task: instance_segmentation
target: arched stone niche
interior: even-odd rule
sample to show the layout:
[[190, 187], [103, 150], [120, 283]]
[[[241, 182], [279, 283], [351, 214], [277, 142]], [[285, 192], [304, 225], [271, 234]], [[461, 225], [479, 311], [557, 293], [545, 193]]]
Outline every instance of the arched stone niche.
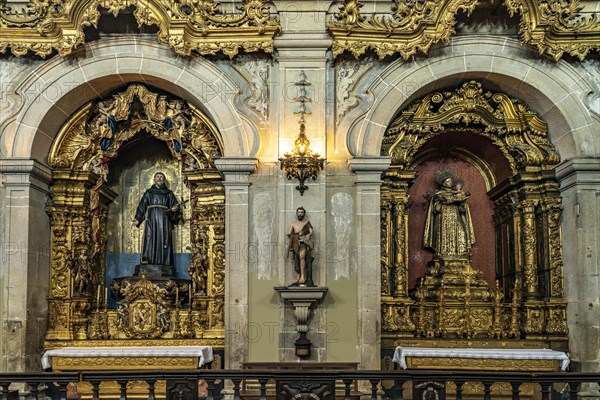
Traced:
[[[523, 103], [502, 93], [487, 91], [480, 82], [470, 81], [453, 90], [432, 92], [406, 106], [386, 130], [380, 155], [392, 157], [392, 165], [385, 173], [381, 191], [382, 335], [384, 347], [404, 337], [461, 339], [532, 339], [558, 343], [566, 349], [566, 307], [563, 290], [562, 244], [560, 230], [561, 200], [554, 168], [560, 159], [548, 136], [547, 125]], [[451, 271], [453, 267], [430, 262], [431, 253], [423, 247], [423, 209], [428, 201], [419, 197], [434, 188], [433, 172], [441, 166], [454, 166], [456, 175], [465, 179], [465, 189], [479, 192], [469, 200], [479, 218], [474, 218], [476, 244], [467, 269], [458, 271], [457, 284], [451, 284], [444, 269]], [[460, 277], [472, 267], [475, 271], [469, 278]]]
[[[202, 338], [208, 344], [222, 347], [224, 338], [224, 189], [214, 160], [223, 154], [222, 139], [214, 124], [193, 104], [166, 93], [150, 89], [144, 85], [133, 83], [114, 92], [103, 99], [88, 102], [75, 113], [62, 128], [53, 142], [48, 159], [52, 172], [51, 194], [53, 202], [46, 208], [51, 220], [49, 323], [46, 341], [47, 348], [92, 341], [96, 345], [110, 345], [105, 342], [138, 339], [147, 344], [149, 340], [173, 340], [173, 344], [185, 344], [187, 340]], [[190, 203], [188, 245], [192, 257], [187, 268], [192, 281], [189, 293], [180, 293], [191, 305], [187, 310], [169, 309], [166, 314], [172, 322], [167, 329], [133, 332], [121, 328], [118, 311], [108, 307], [106, 272], [106, 256], [109, 209], [119, 193], [113, 190], [118, 171], [113, 168], [123, 168], [118, 156], [134, 151], [138, 159], [156, 162], [152, 154], [155, 147], [161, 148], [165, 168], [178, 175], [180, 185], [185, 185], [184, 198], [178, 200]], [[77, 285], [77, 276], [83, 265], [90, 269], [87, 280]]]

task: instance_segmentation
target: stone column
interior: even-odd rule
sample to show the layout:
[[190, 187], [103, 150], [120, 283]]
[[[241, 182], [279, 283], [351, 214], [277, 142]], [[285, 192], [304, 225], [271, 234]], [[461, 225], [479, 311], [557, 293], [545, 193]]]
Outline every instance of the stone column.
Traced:
[[361, 369], [380, 370], [381, 350], [381, 308], [381, 276], [380, 207], [380, 189], [382, 181], [381, 173], [390, 167], [391, 157], [358, 157], [348, 160], [350, 170], [356, 174], [356, 227], [358, 258], [358, 323], [359, 336], [358, 341], [358, 356]]
[[1, 305], [3, 318], [2, 325], [2, 360], [0, 371], [5, 372], [37, 371], [41, 369], [40, 361], [47, 324], [47, 300], [49, 281], [49, 251], [50, 233], [48, 217], [45, 212], [51, 172], [49, 167], [37, 161], [28, 159], [0, 160], [0, 228], [1, 243], [0, 254], [0, 275], [2, 291]]
[[[567, 318], [569, 330], [569, 344], [572, 362], [571, 369], [576, 371], [593, 372], [600, 370], [600, 303], [599, 299], [600, 289], [599, 279], [600, 257], [599, 253], [600, 231], [600, 158], [580, 158], [566, 161], [556, 168], [557, 176], [560, 181], [563, 201], [563, 220], [562, 224], [565, 286], [565, 295], [567, 303]], [[598, 395], [597, 388], [593, 397]]]
[[248, 194], [250, 173], [255, 169], [257, 160], [253, 158], [232, 158], [222, 158], [215, 160], [216, 166], [224, 176], [225, 200], [225, 356], [224, 368], [229, 369], [240, 369], [241, 363], [247, 361], [248, 343], [248, 273], [249, 261], [244, 251], [248, 249], [249, 237], [249, 199]]

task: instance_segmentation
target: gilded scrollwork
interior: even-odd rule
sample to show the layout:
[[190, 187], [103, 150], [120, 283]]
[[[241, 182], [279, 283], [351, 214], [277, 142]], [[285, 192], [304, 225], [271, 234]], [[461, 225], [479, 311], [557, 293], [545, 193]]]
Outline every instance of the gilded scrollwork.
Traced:
[[12, 5], [1, 5], [0, 10], [0, 35], [3, 39], [0, 43], [0, 52], [6, 52], [9, 48], [15, 56], [23, 56], [30, 52], [42, 57], [46, 57], [56, 50], [61, 56], [67, 56], [85, 41], [84, 26], [97, 26], [101, 9], [115, 16], [133, 9], [133, 15], [139, 25], [156, 25], [159, 31], [157, 35], [159, 42], [167, 43], [179, 54], [188, 56], [194, 51], [200, 54], [214, 54], [221, 52], [231, 57], [235, 56], [241, 50], [247, 52], [264, 51], [269, 53], [273, 51], [273, 39], [280, 29], [280, 25], [270, 14], [263, 0], [247, 0], [233, 13], [222, 13], [218, 8], [218, 3], [212, 0], [178, 0], [174, 2], [163, 0], [33, 0], [23, 9]]
[[[384, 14], [368, 16], [361, 13], [362, 3], [357, 0], [345, 0], [334, 20], [327, 27], [334, 39], [333, 49], [335, 57], [347, 50], [357, 58], [369, 49], [373, 49], [380, 58], [398, 53], [406, 60], [418, 52], [427, 53], [432, 44], [439, 42], [448, 43], [455, 31], [457, 11], [463, 11], [469, 16], [479, 2], [475, 0], [434, 0], [412, 1], [395, 0], [390, 11]], [[561, 1], [557, 0], [505, 0], [504, 2], [511, 15], [521, 14], [520, 31], [523, 43], [535, 46], [540, 54], [547, 54], [558, 60], [566, 53], [583, 60], [591, 50], [600, 50], [600, 24], [595, 14], [589, 17], [582, 16], [578, 0]]]
[[477, 4], [478, 0], [450, 0], [442, 1], [430, 0], [410, 2], [394, 0], [390, 15], [377, 15], [367, 18], [359, 12], [363, 4], [356, 0], [345, 0], [334, 20], [327, 27], [334, 39], [333, 49], [334, 57], [349, 50], [356, 58], [372, 48], [380, 58], [399, 52], [405, 60], [419, 52], [426, 53], [432, 44], [442, 41], [447, 43], [453, 33], [456, 22], [455, 16], [460, 9], [470, 15]]
[[544, 311], [542, 307], [538, 305], [525, 305], [524, 325], [523, 330], [527, 334], [543, 332], [545, 321]]
[[564, 273], [563, 269], [562, 254], [561, 218], [562, 210], [560, 198], [557, 198], [550, 202], [548, 212], [548, 233], [550, 265], [550, 287], [551, 295], [554, 297], [562, 298], [564, 294], [563, 286], [563, 277]]
[[382, 149], [382, 154], [392, 156], [392, 164], [405, 168], [409, 166], [414, 155], [428, 139], [445, 131], [447, 126], [459, 123], [477, 124], [482, 126], [481, 134], [492, 140], [504, 154], [509, 162], [514, 173], [526, 166], [544, 167], [558, 163], [559, 156], [547, 136], [547, 125], [524, 105], [500, 93], [485, 92], [479, 82], [469, 81], [453, 92], [434, 92], [417, 101], [411, 103], [389, 127], [384, 137]]
[[566, 313], [566, 304], [559, 304], [557, 305], [550, 305], [548, 308], [548, 315], [546, 321], [545, 332], [549, 334], [556, 335], [567, 335], [568, 331]]
[[600, 23], [596, 14], [586, 17], [582, 16], [578, 0], [561, 1], [557, 0], [544, 0], [540, 1], [528, 0], [505, 0], [504, 2], [511, 15], [521, 14], [520, 31], [523, 43], [530, 44], [536, 47], [540, 54], [548, 54], [557, 61], [566, 53], [583, 61], [591, 50], [600, 50]]
[[528, 297], [537, 295], [538, 291], [538, 285], [536, 259], [536, 248], [537, 242], [535, 220], [535, 211], [537, 204], [537, 200], [526, 200], [521, 203], [522, 224], [521, 229], [522, 247], [523, 251], [525, 292]]

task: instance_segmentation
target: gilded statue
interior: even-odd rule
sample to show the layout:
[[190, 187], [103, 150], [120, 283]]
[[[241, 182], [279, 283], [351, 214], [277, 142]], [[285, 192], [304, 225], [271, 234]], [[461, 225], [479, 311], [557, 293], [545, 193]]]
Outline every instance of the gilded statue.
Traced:
[[[142, 197], [137, 208], [133, 225], [138, 227], [145, 221], [142, 257], [142, 264], [161, 266], [173, 266], [173, 226], [178, 223], [181, 217], [180, 204], [171, 190], [167, 187], [165, 174], [161, 172], [157, 172], [154, 176], [154, 183], [151, 188], [147, 190]], [[168, 272], [163, 274], [170, 275]]]
[[306, 212], [303, 207], [299, 207], [296, 211], [297, 220], [292, 223], [287, 235], [289, 238], [288, 252], [293, 254], [294, 269], [298, 276], [298, 280], [290, 286], [315, 286], [312, 277], [312, 260], [313, 262], [312, 250], [314, 245], [312, 240], [313, 228], [310, 222], [306, 217]]
[[439, 186], [438, 190], [430, 194], [430, 199], [425, 226], [424, 241], [424, 246], [433, 250], [437, 258], [453, 258], [468, 257], [475, 240], [469, 208], [467, 203], [470, 193], [463, 190], [463, 181], [456, 178], [453, 172], [447, 169], [441, 169], [436, 172], [436, 182]]

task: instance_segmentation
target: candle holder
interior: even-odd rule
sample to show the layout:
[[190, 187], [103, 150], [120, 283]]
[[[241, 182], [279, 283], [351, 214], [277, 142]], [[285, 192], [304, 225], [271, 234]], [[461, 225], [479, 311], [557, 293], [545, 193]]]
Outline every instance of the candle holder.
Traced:
[[300, 191], [301, 197], [307, 188], [304, 182], [308, 179], [316, 180], [319, 172], [323, 171], [325, 159], [310, 149], [310, 142], [306, 135], [306, 122], [305, 117], [311, 113], [306, 110], [306, 102], [312, 102], [310, 98], [306, 97], [306, 87], [312, 85], [306, 79], [304, 71], [300, 72], [300, 81], [294, 84], [300, 87], [300, 96], [293, 100], [300, 103], [299, 110], [293, 114], [300, 116], [299, 123], [299, 133], [298, 137], [295, 141], [295, 146], [293, 150], [284, 154], [284, 157], [279, 158], [281, 170], [285, 173], [287, 179], [292, 180], [297, 179], [300, 184], [295, 188]]

